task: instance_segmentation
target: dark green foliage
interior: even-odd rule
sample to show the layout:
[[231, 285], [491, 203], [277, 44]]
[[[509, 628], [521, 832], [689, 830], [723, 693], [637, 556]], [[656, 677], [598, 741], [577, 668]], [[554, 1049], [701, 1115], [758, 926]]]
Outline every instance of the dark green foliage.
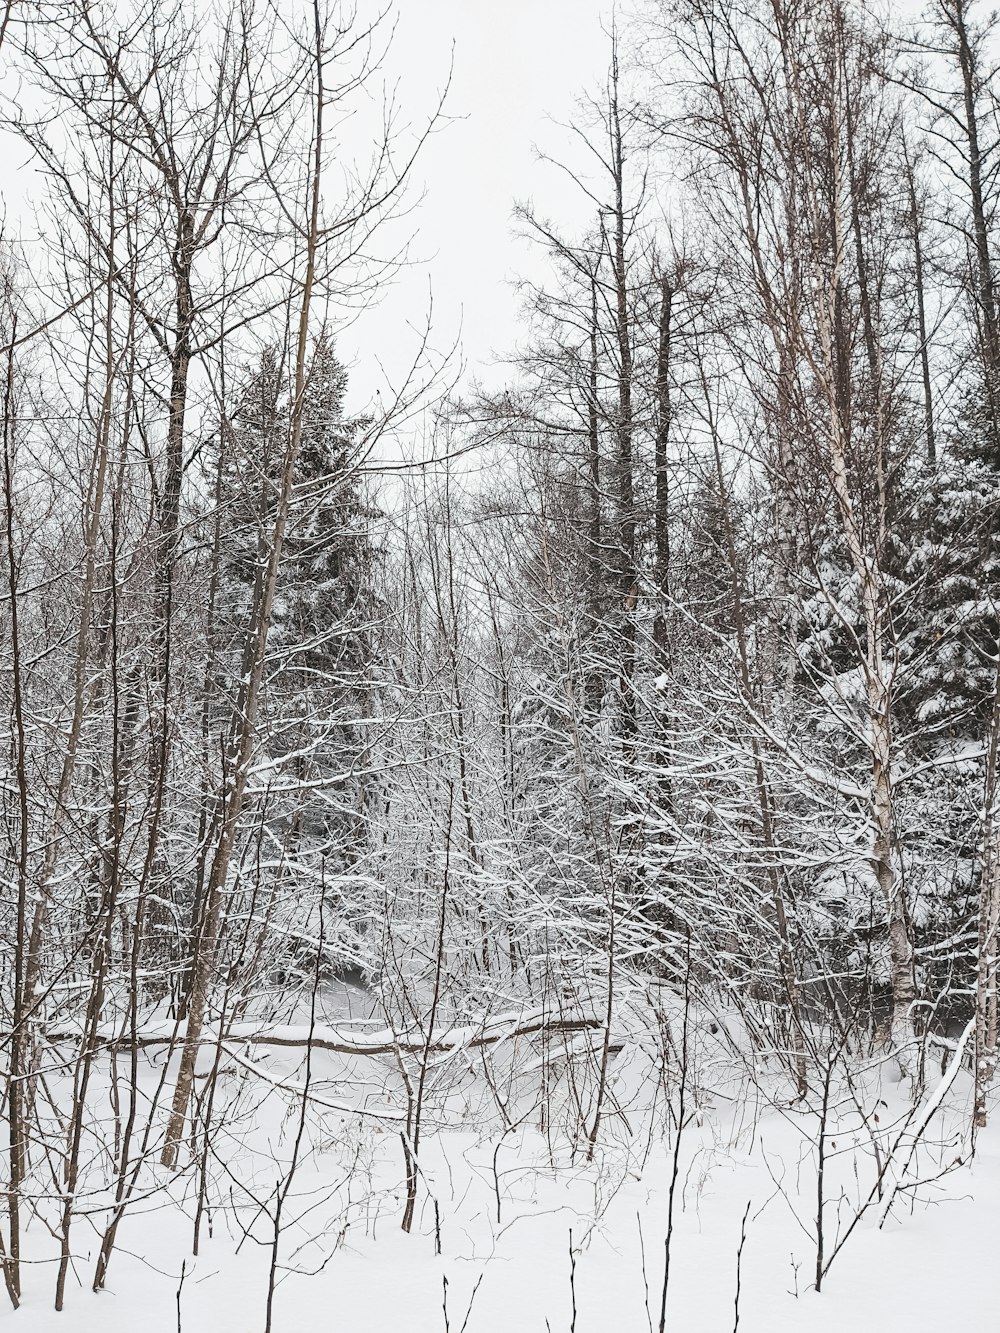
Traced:
[[[306, 383], [302, 430], [269, 643], [264, 713], [276, 785], [303, 784], [278, 822], [286, 824], [286, 846], [298, 851], [304, 840], [324, 849], [334, 867], [353, 861], [363, 835], [365, 719], [370, 712], [374, 567], [379, 558], [371, 535], [376, 514], [363, 493], [358, 466], [359, 445], [367, 422], [345, 417], [346, 373], [325, 337], [313, 350]], [[220, 589], [216, 624], [221, 683], [231, 690], [253, 601], [254, 583], [266, 551], [291, 409], [289, 388], [277, 348], [267, 347], [243, 379], [218, 461]]]

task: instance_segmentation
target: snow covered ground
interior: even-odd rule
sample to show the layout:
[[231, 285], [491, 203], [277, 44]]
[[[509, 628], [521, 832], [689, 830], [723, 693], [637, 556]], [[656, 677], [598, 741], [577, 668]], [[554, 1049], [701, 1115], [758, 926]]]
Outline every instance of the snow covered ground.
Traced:
[[[678, 1333], [846, 1333], [1000, 1329], [994, 1266], [1000, 1227], [1000, 1140], [992, 1128], [982, 1133], [968, 1161], [968, 1083], [962, 1072], [912, 1155], [901, 1088], [870, 1073], [855, 1084], [856, 1098], [838, 1084], [824, 1138], [823, 1214], [825, 1255], [829, 1256], [882, 1175], [882, 1201], [876, 1193], [815, 1292], [819, 1120], [813, 1110], [771, 1104], [759, 1081], [733, 1072], [725, 1093], [700, 1091], [689, 1099], [674, 1175], [678, 1089], [674, 1086], [669, 1110], [647, 1098], [650, 1070], [641, 1051], [626, 1046], [615, 1062], [615, 1104], [592, 1162], [533, 1117], [505, 1133], [466, 1099], [423, 1138], [418, 1205], [413, 1233], [402, 1234], [403, 1162], [398, 1126], [317, 1109], [307, 1117], [304, 1153], [285, 1200], [273, 1310], [274, 1333], [333, 1328], [359, 1333], [521, 1333], [648, 1333], [659, 1328], [671, 1184], [675, 1180], [665, 1327]], [[24, 1306], [0, 1322], [35, 1333], [257, 1333], [265, 1327], [276, 1187], [284, 1177], [299, 1123], [296, 1101], [247, 1079], [236, 1069], [226, 1077], [242, 1089], [216, 1138], [199, 1255], [190, 1254], [198, 1175], [158, 1176], [160, 1188], [126, 1215], [104, 1293], [89, 1291], [99, 1237], [81, 1218], [75, 1232], [75, 1282], [62, 1315], [52, 1311], [50, 1269], [36, 1222]], [[894, 1182], [904, 1186], [883, 1225], [885, 1199]], [[296, 1068], [290, 1057], [277, 1057], [270, 1070], [288, 1075]]]

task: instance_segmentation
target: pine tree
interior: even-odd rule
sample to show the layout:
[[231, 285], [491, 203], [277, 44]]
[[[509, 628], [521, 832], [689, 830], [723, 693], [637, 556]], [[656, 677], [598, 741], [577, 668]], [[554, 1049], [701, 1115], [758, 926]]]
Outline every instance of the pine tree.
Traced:
[[[269, 650], [262, 724], [277, 786], [293, 789], [287, 812], [275, 814], [288, 855], [319, 852], [332, 875], [353, 865], [362, 851], [364, 836], [366, 718], [370, 712], [374, 566], [379, 557], [370, 532], [376, 515], [364, 495], [357, 465], [359, 445], [367, 421], [345, 415], [347, 376], [330, 339], [322, 337], [313, 350], [306, 383], [302, 436]], [[217, 634], [221, 684], [230, 689], [235, 681], [261, 544], [274, 501], [277, 460], [290, 415], [289, 390], [278, 349], [271, 345], [247, 371], [231, 413], [231, 424], [217, 462], [222, 586]]]

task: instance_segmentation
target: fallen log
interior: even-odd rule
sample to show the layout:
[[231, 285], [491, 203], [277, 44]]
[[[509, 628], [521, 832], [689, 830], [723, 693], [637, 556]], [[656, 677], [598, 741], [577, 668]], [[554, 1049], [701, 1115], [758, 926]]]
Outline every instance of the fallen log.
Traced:
[[[269, 1027], [246, 1023], [233, 1024], [224, 1030], [221, 1040], [226, 1043], [321, 1051], [347, 1056], [423, 1055], [446, 1055], [465, 1049], [476, 1049], [527, 1036], [546, 1035], [569, 1035], [603, 1029], [604, 1020], [593, 1016], [553, 1019], [538, 1012], [524, 1016], [506, 1015], [474, 1026], [468, 1025], [446, 1031], [429, 1042], [418, 1034], [396, 1035], [387, 1029], [371, 1034], [346, 1034], [326, 1025], [282, 1025]], [[133, 1044], [142, 1048], [173, 1045], [179, 1039], [176, 1024], [147, 1024], [135, 1033], [100, 1031], [95, 1040], [103, 1048], [129, 1049]], [[44, 1033], [44, 1039], [50, 1046], [79, 1041], [82, 1034], [65, 1031]], [[204, 1031], [199, 1040], [202, 1046], [216, 1046], [220, 1039], [218, 1028]], [[620, 1042], [611, 1049], [621, 1049]]]

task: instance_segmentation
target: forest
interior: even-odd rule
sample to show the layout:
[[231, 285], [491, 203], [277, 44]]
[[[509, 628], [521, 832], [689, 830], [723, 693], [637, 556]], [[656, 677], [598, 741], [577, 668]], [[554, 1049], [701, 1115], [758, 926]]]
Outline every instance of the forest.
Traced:
[[420, 235], [421, 159], [452, 116], [447, 81], [412, 108], [386, 73], [397, 41], [394, 10], [335, 0], [4, 0], [0, 7], [0, 116], [7, 202], [0, 246], [0, 1143], [0, 1322], [35, 1332], [284, 1333], [320, 1327], [446, 1333], [700, 1333], [985, 1328], [995, 1304], [989, 1238], [1000, 1226], [1000, 1142], [996, 1138], [1000, 886], [1000, 42], [984, 0], [929, 0], [922, 13], [848, 0], [639, 0], [606, 13], [604, 78], [542, 136], [566, 209], [509, 200], [525, 263], [517, 337], [484, 375], [465, 374], [419, 315], [410, 368], [360, 404], [340, 339], [413, 262], [406, 235]]

